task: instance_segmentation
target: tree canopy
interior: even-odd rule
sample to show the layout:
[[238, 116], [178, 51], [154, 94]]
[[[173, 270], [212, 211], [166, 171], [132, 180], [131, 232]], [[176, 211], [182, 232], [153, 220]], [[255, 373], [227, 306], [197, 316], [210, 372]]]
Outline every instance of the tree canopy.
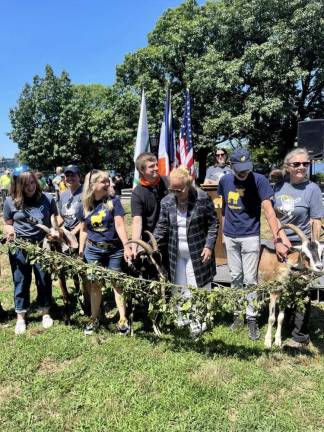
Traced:
[[10, 135], [19, 146], [20, 156], [34, 166], [52, 166], [73, 161], [99, 167], [103, 165], [125, 170], [131, 167], [139, 110], [139, 97], [142, 87], [146, 92], [150, 133], [158, 136], [162, 118], [163, 102], [167, 87], [171, 87], [173, 107], [178, 128], [182, 114], [184, 89], [189, 86], [192, 99], [192, 123], [195, 151], [203, 174], [207, 156], [217, 144], [247, 145], [252, 149], [257, 160], [270, 163], [279, 160], [293, 146], [296, 139], [298, 120], [324, 117], [324, 4], [322, 0], [231, 0], [207, 1], [202, 7], [194, 0], [186, 0], [179, 7], [167, 10], [160, 18], [148, 38], [147, 46], [125, 56], [124, 62], [117, 67], [115, 84], [111, 87], [96, 85], [72, 85], [65, 71], [57, 78], [47, 65], [45, 78], [34, 77], [33, 84], [25, 86], [16, 107], [10, 113], [12, 128]]

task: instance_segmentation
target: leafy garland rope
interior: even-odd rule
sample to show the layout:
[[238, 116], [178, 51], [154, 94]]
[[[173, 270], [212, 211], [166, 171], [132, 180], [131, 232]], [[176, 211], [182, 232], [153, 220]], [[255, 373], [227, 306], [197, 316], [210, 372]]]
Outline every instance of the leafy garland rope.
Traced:
[[298, 272], [293, 272], [283, 281], [274, 281], [263, 283], [246, 290], [237, 290], [217, 284], [211, 291], [191, 287], [192, 294], [190, 298], [181, 295], [182, 287], [166, 281], [152, 281], [134, 277], [121, 272], [116, 272], [94, 264], [88, 264], [78, 257], [74, 257], [57, 252], [45, 250], [35, 244], [19, 239], [17, 239], [9, 244], [0, 245], [0, 253], [8, 253], [9, 249], [13, 254], [19, 248], [27, 253], [30, 264], [39, 264], [42, 269], [50, 273], [54, 280], [62, 273], [71, 278], [75, 275], [100, 283], [103, 288], [110, 289], [114, 286], [121, 288], [126, 301], [130, 300], [133, 305], [144, 303], [148, 304], [148, 312], [151, 319], [155, 320], [158, 315], [161, 325], [169, 325], [179, 319], [180, 314], [186, 321], [195, 320], [201, 323], [206, 322], [211, 324], [216, 315], [228, 313], [235, 311], [244, 311], [247, 305], [246, 295], [250, 292], [257, 292], [257, 297], [254, 301], [254, 308], [258, 311], [268, 298], [271, 291], [282, 290], [280, 301], [280, 307], [290, 307], [295, 306], [301, 310], [303, 310], [308, 299], [307, 292], [311, 282], [317, 278], [314, 274]]

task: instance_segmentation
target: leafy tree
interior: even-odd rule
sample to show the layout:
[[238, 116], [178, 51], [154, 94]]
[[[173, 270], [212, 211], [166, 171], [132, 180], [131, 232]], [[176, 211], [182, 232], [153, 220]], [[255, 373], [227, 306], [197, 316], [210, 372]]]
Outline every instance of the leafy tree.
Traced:
[[45, 69], [45, 77], [41, 79], [38, 75], [33, 78], [33, 85], [26, 84], [15, 108], [11, 109], [9, 114], [12, 126], [12, 130], [9, 135], [12, 140], [17, 143], [20, 151], [19, 159], [27, 162], [33, 167], [49, 168], [56, 164], [62, 164], [69, 152], [67, 145], [69, 130], [62, 127], [61, 120], [61, 114], [71, 97], [72, 91], [72, 86], [69, 78], [66, 72], [62, 72], [60, 77], [55, 76], [51, 67], [48, 64]]
[[324, 3], [320, 0], [294, 0], [287, 2], [279, 0], [237, 0], [209, 1], [201, 7], [193, 0], [187, 0], [177, 8], [165, 12], [148, 38], [148, 45], [132, 54], [127, 55], [123, 64], [117, 68], [117, 84], [130, 87], [137, 91], [144, 85], [147, 94], [151, 128], [157, 132], [161, 121], [162, 102], [167, 84], [171, 86], [173, 94], [173, 104], [178, 122], [181, 116], [183, 91], [188, 85], [191, 89], [194, 139], [196, 152], [203, 172], [207, 154], [216, 144], [225, 143], [232, 145], [250, 145], [257, 159], [270, 163], [279, 160], [295, 143], [298, 121], [308, 118], [317, 118], [323, 116], [324, 58], [322, 51], [324, 40]]

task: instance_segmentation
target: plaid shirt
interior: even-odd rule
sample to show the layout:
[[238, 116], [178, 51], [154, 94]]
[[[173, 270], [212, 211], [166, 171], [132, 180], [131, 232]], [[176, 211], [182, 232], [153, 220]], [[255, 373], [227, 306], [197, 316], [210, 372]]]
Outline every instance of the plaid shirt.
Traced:
[[[187, 222], [186, 223], [188, 244], [196, 280], [198, 287], [202, 287], [211, 281], [216, 272], [215, 262], [214, 258], [203, 264], [201, 254], [205, 246], [214, 252], [214, 248], [219, 224], [213, 203], [206, 192], [192, 188], [189, 193], [188, 202]], [[176, 265], [177, 261], [178, 243], [177, 212], [175, 195], [171, 193], [161, 200], [160, 217], [154, 232], [155, 237], [161, 250], [167, 246], [169, 265], [169, 275], [171, 282], [175, 283]]]

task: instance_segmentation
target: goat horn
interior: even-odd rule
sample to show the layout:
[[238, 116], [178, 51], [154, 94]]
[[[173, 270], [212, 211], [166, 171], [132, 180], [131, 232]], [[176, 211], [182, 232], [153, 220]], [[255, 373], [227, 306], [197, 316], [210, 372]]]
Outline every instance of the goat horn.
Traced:
[[51, 216], [51, 223], [52, 227], [56, 230], [58, 230], [59, 227], [57, 221], [56, 217], [53, 213]]
[[295, 232], [298, 236], [302, 242], [305, 241], [307, 241], [307, 238], [300, 228], [296, 226], [293, 224], [285, 224], [283, 225], [282, 225], [278, 231], [278, 232], [283, 229], [287, 228]]
[[65, 228], [63, 228], [63, 231], [64, 235], [68, 241], [68, 245], [73, 249], [77, 249], [79, 245], [76, 237], [73, 233], [69, 231]]
[[150, 255], [152, 255], [154, 251], [149, 244], [145, 242], [142, 240], [131, 240], [126, 243], [127, 244], [129, 244], [134, 243], [140, 246]]
[[146, 233], [150, 239], [150, 240], [152, 244], [152, 248], [155, 253], [158, 249], [158, 245], [156, 240], [154, 236], [150, 231], [146, 230], [143, 232]]
[[37, 227], [44, 231], [48, 234], [52, 233], [51, 232], [50, 228], [42, 224], [36, 224]]

